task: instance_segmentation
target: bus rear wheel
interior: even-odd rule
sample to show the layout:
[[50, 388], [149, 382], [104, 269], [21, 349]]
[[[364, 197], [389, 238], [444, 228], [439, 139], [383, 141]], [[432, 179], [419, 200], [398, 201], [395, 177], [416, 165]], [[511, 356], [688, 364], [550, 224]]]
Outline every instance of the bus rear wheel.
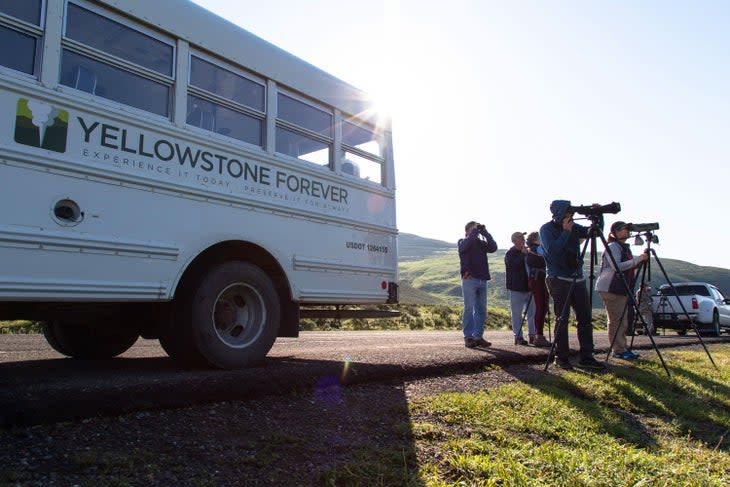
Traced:
[[83, 324], [54, 321], [43, 323], [43, 333], [47, 341], [55, 350], [64, 355], [81, 359], [106, 359], [115, 357], [123, 353], [133, 346], [139, 336], [137, 330], [119, 325], [111, 324], [98, 326], [90, 324]]
[[212, 268], [196, 282], [185, 288], [175, 300], [174, 316], [160, 340], [164, 348], [172, 358], [188, 366], [200, 366], [227, 369], [241, 369], [261, 362], [272, 347], [278, 333], [280, 318], [280, 301], [272, 281], [262, 269], [248, 262], [230, 261]]

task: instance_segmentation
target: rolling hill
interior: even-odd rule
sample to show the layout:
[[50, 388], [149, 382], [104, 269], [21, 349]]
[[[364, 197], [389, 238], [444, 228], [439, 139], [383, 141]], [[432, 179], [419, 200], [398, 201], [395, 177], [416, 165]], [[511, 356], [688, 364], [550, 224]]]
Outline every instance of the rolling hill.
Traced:
[[[406, 304], [443, 304], [460, 305], [462, 301], [459, 274], [459, 262], [455, 244], [438, 240], [423, 238], [413, 234], [403, 233], [398, 236], [400, 283], [400, 302]], [[652, 259], [647, 280], [655, 288], [666, 282], [660, 263], [673, 283], [688, 281], [699, 281], [713, 283], [728, 296], [730, 292], [730, 269], [696, 265], [685, 261], [662, 258], [658, 249], [659, 261]], [[508, 293], [505, 288], [504, 263], [504, 255], [507, 249], [500, 249], [489, 256], [489, 263], [492, 279], [489, 283], [488, 292], [489, 306], [508, 307]], [[596, 294], [593, 303], [595, 307], [602, 307], [600, 300]], [[587, 261], [585, 267], [587, 274], [589, 266]], [[641, 247], [636, 247], [634, 252], [640, 251]], [[594, 270], [597, 277], [598, 268]]]

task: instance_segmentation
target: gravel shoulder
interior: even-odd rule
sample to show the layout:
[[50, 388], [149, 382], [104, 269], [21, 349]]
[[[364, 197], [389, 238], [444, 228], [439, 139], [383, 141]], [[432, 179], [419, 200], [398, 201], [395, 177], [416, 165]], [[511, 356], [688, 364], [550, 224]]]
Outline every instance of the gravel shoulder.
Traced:
[[362, 384], [344, 387], [335, 382], [319, 384], [312, 389], [283, 397], [228, 402], [169, 410], [147, 412], [29, 427], [17, 427], [0, 433], [0, 485], [58, 486], [73, 485], [143, 485], [148, 486], [191, 485], [324, 485], [324, 475], [329, 469], [353, 461], [363, 449], [401, 450], [405, 456], [415, 454], [407, 403], [420, 396], [448, 391], [480, 391], [512, 381], [531, 378], [544, 373], [541, 365], [513, 365], [480, 372], [461, 373], [400, 382]]

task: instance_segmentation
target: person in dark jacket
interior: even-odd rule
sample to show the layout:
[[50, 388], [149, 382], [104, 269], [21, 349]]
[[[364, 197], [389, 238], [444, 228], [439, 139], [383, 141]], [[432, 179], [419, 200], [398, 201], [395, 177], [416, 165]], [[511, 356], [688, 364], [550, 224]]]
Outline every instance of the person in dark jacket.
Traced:
[[471, 221], [465, 225], [465, 238], [458, 240], [458, 247], [464, 304], [463, 323], [463, 333], [466, 347], [470, 348], [491, 346], [491, 343], [483, 339], [484, 323], [487, 317], [487, 283], [491, 278], [489, 271], [487, 254], [497, 251], [497, 244], [482, 224]]
[[530, 343], [534, 343], [535, 337], [534, 321], [535, 307], [531, 299], [531, 295], [529, 291], [526, 258], [528, 250], [525, 244], [525, 232], [516, 232], [511, 235], [512, 246], [505, 254], [505, 272], [506, 288], [509, 289], [511, 317], [515, 345], [528, 345], [528, 341], [524, 339], [522, 331], [522, 316], [526, 309], [528, 332]]
[[549, 347], [553, 344], [544, 337], [544, 329], [545, 321], [549, 306], [549, 296], [545, 280], [545, 261], [543, 256], [544, 251], [541, 245], [539, 234], [538, 232], [532, 232], [527, 235], [526, 243], [528, 250], [525, 260], [528, 268], [528, 285], [535, 306], [534, 315], [534, 324], [536, 335], [533, 344], [537, 347]]
[[550, 206], [552, 220], [542, 225], [539, 231], [546, 263], [546, 283], [554, 304], [556, 355], [555, 364], [566, 370], [573, 369], [569, 359], [570, 352], [568, 337], [568, 307], [572, 307], [576, 316], [579, 347], [578, 367], [597, 370], [602, 370], [606, 367], [592, 357], [594, 349], [591, 305], [583, 271], [583, 264], [580, 253], [580, 239], [590, 238], [589, 228], [574, 223], [569, 200], [554, 200]]

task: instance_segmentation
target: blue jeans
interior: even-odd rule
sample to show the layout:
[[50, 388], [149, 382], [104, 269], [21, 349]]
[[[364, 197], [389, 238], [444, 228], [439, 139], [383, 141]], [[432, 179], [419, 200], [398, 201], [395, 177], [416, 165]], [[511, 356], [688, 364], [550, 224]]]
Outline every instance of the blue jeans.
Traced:
[[509, 290], [510, 298], [511, 317], [513, 332], [515, 337], [522, 337], [522, 315], [527, 306], [527, 315], [528, 333], [531, 337], [535, 335], [535, 303], [529, 291], [522, 292]]
[[484, 331], [484, 324], [487, 317], [487, 281], [473, 278], [462, 279], [462, 289], [464, 302], [463, 325], [463, 330], [464, 338], [482, 338]]

